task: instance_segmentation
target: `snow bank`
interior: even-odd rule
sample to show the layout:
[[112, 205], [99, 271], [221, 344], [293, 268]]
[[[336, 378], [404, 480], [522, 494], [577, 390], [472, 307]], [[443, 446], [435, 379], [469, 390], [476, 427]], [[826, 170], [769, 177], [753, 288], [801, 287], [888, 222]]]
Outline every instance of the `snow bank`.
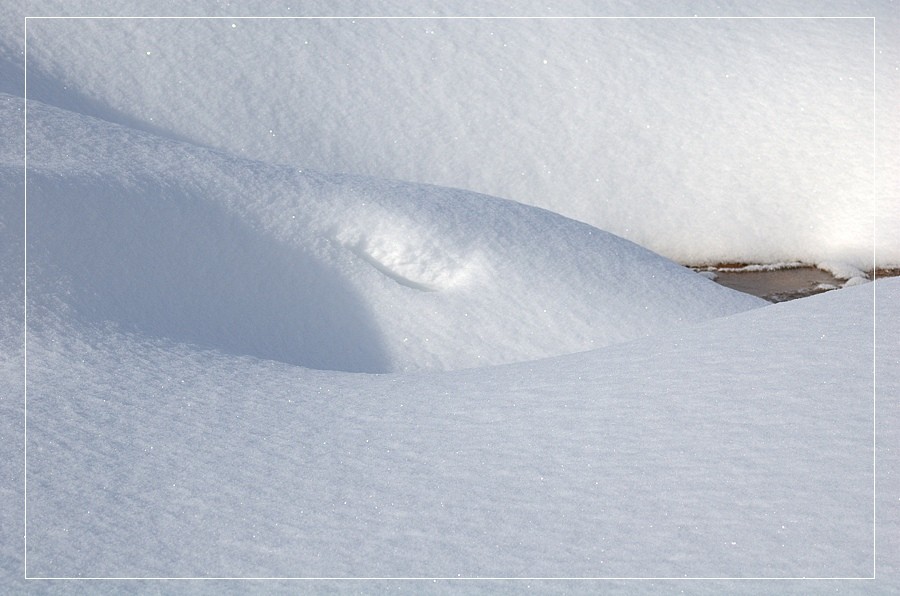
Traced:
[[583, 350], [762, 305], [762, 301], [725, 289], [624, 239], [539, 209], [463, 191], [368, 178], [322, 174], [246, 161], [33, 103], [29, 107], [29, 295], [52, 314], [63, 304], [81, 320], [236, 353], [319, 368], [373, 372], [422, 368], [449, 369], [524, 360]]
[[31, 576], [85, 576], [542, 577], [867, 577], [873, 566], [872, 288], [878, 285], [883, 300], [894, 301], [900, 288], [894, 281], [876, 283], [764, 308], [605, 349], [534, 362], [445, 373], [370, 376], [318, 371], [97, 331], [82, 334], [48, 326], [30, 336], [28, 565]]
[[[29, 96], [44, 102], [265, 161], [457, 187], [537, 205], [607, 230], [683, 263], [805, 261], [841, 261], [863, 269], [871, 267], [873, 247], [873, 25], [869, 19], [525, 20], [350, 20], [78, 20], [30, 20], [28, 30]], [[878, 262], [900, 264], [900, 255], [889, 231], [900, 226], [895, 187], [885, 180], [877, 204], [884, 244]], [[892, 110], [879, 120], [886, 127], [897, 117]], [[571, 13], [592, 12], [578, 3]], [[309, 4], [307, 13], [329, 9]], [[235, 9], [252, 15], [252, 6]]]

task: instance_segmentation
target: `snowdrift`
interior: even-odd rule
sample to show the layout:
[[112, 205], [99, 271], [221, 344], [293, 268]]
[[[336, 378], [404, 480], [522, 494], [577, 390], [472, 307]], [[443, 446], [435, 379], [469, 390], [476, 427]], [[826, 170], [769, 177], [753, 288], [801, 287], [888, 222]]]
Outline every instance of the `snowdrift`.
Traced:
[[[891, 232], [900, 226], [896, 186], [883, 179], [874, 203], [873, 22], [867, 19], [588, 20], [421, 19], [240, 20], [226, 19], [31, 20], [28, 27], [29, 97], [108, 120], [270, 162], [462, 188], [543, 207], [624, 237], [681, 263], [838, 261], [869, 270], [873, 252], [873, 218], [878, 214], [881, 233], [879, 264], [900, 264], [900, 252]], [[896, 126], [895, 109], [880, 114], [880, 127]], [[884, 147], [881, 161], [895, 164], [896, 148]]]
[[[365, 584], [366, 591], [523, 590], [742, 593], [900, 592], [900, 451], [898, 280], [890, 279], [775, 306], [726, 290], [623, 238], [683, 262], [802, 260], [837, 268], [869, 268], [875, 227], [878, 265], [900, 265], [896, 91], [900, 18], [886, 3], [817, 3], [818, 16], [874, 14], [872, 19], [562, 20], [215, 20], [28, 20], [28, 332], [25, 346], [24, 14], [184, 14], [190, 4], [123, 0], [112, 3], [26, 2], [0, 4], [0, 464], [0, 586], [8, 592], [179, 590], [203, 593], [341, 591], [361, 585], [344, 581], [60, 582], [36, 577], [496, 577], [878, 577], [873, 581], [605, 581], [389, 581]], [[665, 10], [683, 15], [814, 14], [779, 2], [693, 4]], [[467, 6], [473, 14], [597, 14], [595, 5], [574, 0], [559, 5]], [[280, 14], [358, 14], [375, 10], [356, 2], [309, 0]], [[204, 14], [229, 16], [274, 10], [250, 1], [199, 7]], [[621, 13], [656, 17], [659, 7], [625, 1]], [[435, 17], [463, 9], [416, 5], [408, 10]], [[393, 2], [377, 10], [402, 15], [408, 8]]]
[[36, 307], [35, 326], [68, 308], [79, 323], [112, 324], [125, 331], [316, 368], [371, 372], [427, 368], [450, 369], [525, 360], [579, 351], [758, 306], [764, 302], [728, 289], [616, 236], [539, 209], [464, 191], [361, 177], [323, 174], [253, 162], [163, 139], [35, 103], [28, 104], [28, 206], [29, 294]]
[[[328, 372], [156, 343], [114, 333], [45, 329], [30, 335], [28, 567], [30, 576], [452, 577], [868, 577], [873, 564], [872, 284], [754, 310], [673, 332], [589, 352], [533, 362], [441, 373], [365, 375]], [[885, 303], [896, 302], [900, 286], [895, 281], [875, 282]]]

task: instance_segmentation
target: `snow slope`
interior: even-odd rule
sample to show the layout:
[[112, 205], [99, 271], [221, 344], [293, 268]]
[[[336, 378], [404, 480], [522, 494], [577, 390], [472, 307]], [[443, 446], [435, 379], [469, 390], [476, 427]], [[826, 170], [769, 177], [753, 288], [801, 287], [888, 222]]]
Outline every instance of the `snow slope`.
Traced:
[[[29, 165], [28, 574], [33, 577], [263, 577], [476, 576], [509, 577], [867, 577], [873, 568], [872, 289], [891, 304], [900, 288], [891, 280], [694, 324], [663, 328], [651, 336], [578, 354], [461, 371], [371, 375], [319, 370], [225, 346], [226, 332], [205, 348], [159, 328], [170, 320], [159, 317], [142, 330], [124, 304], [145, 315], [166, 304], [169, 318], [177, 318], [181, 296], [199, 294], [212, 312], [230, 312], [202, 289], [223, 275], [247, 285], [245, 259], [289, 289], [304, 288], [246, 250], [266, 238], [264, 257], [292, 248], [290, 263], [328, 288], [362, 283], [367, 310], [386, 310], [402, 294], [423, 298], [452, 295], [457, 285], [421, 289], [398, 283], [337, 232], [324, 244], [311, 232], [351, 220], [346, 209], [373, 201], [392, 209], [390, 221], [411, 213], [466, 230], [490, 263], [493, 237], [512, 255], [508, 271], [541, 270], [544, 246], [564, 241], [577, 248], [556, 255], [555, 268], [581, 267], [589, 283], [592, 263], [614, 268], [619, 259], [634, 259], [635, 277], [623, 271], [603, 281], [623, 284], [638, 297], [654, 275], [652, 313], [673, 299], [666, 288], [676, 284], [710, 308], [735, 303], [736, 295], [619, 239], [542, 211], [467, 193], [369, 179], [312, 175], [229, 157], [33, 103], [29, 108]], [[238, 312], [267, 334], [284, 325], [281, 311], [263, 306]], [[501, 275], [477, 285], [501, 314], [508, 294], [496, 293]], [[531, 290], [574, 308], [574, 297], [536, 284]], [[540, 243], [518, 231], [533, 216], [544, 225]], [[598, 301], [614, 319], [627, 301]], [[298, 314], [321, 307], [322, 301], [297, 301]], [[172, 256], [199, 263], [182, 273]], [[887, 340], [880, 349], [896, 360], [897, 345]], [[178, 324], [201, 325], [202, 315], [193, 313]], [[455, 237], [447, 232], [429, 236], [439, 243]], [[347, 305], [325, 295], [332, 310]], [[114, 242], [116, 252], [94, 246]]]
[[[307, 2], [295, 7], [122, 0], [68, 3], [27, 1], [0, 5], [0, 93], [0, 163], [0, 591], [7, 593], [282, 593], [311, 592], [672, 593], [900, 593], [900, 408], [899, 283], [892, 279], [727, 316], [755, 305], [607, 232], [523, 205], [468, 192], [368, 176], [454, 176], [475, 191], [477, 180], [522, 188], [521, 199], [590, 221], [681, 259], [804, 260], [865, 267], [872, 240], [862, 131], [867, 121], [858, 64], [869, 38], [858, 21], [629, 22], [582, 24], [515, 21], [469, 21], [470, 29], [449, 21], [331, 23], [324, 38], [348, 55], [299, 52], [292, 33], [323, 34], [313, 23], [199, 22], [42, 22], [30, 32], [29, 89], [47, 103], [29, 102], [29, 290], [27, 442], [25, 437], [23, 14], [291, 14], [423, 14], [598, 14], [588, 3], [403, 7], [403, 3]], [[895, 3], [825, 1], [812, 8], [773, 3], [617, 4], [618, 14], [876, 14], [875, 181], [879, 264], [900, 261], [896, 95], [900, 62]], [[22, 579], [63, 575], [340, 576], [391, 575], [869, 577], [873, 580], [679, 580], [77, 581]], [[602, 111], [566, 86], [586, 71], [602, 75], [577, 82], [605, 101]], [[354, 175], [316, 172], [313, 161], [352, 164]], [[560, 93], [529, 97], [504, 92], [543, 84]], [[490, 120], [497, 107], [518, 117], [515, 129]], [[304, 57], [314, 76], [298, 79], [291, 56]], [[759, 190], [798, 192], [805, 202], [769, 198]], [[521, 62], [493, 52], [499, 32]], [[600, 173], [607, 194], [589, 196], [591, 175]], [[585, 146], [599, 158], [587, 168], [578, 156]], [[320, 69], [345, 65], [359, 79]], [[589, 116], [599, 113], [609, 127], [598, 132]], [[743, 161], [753, 143], [767, 150]], [[554, 117], [528, 102], [537, 97]]]
[[[620, 235], [682, 263], [733, 262], [836, 261], [871, 269], [874, 216], [880, 217], [879, 265], [900, 264], [900, 250], [891, 231], [900, 228], [894, 143], [879, 150], [885, 175], [875, 194], [873, 24], [870, 19], [556, 20], [527, 19], [263, 20], [217, 19], [31, 20], [28, 28], [29, 94], [34, 99], [257, 159], [331, 172], [348, 172], [463, 188], [544, 207]], [[67, 5], [48, 3], [39, 8], [43, 14], [73, 13]], [[879, 113], [879, 127], [896, 126], [896, 109]], [[303, 14], [329, 14], [329, 7], [306, 3]], [[217, 14], [254, 14], [251, 7], [227, 7]], [[569, 14], [593, 13], [589, 6], [573, 3]], [[891, 11], [863, 4], [855, 14]], [[103, 7], [86, 14], [123, 14]]]
[[29, 107], [29, 291], [37, 308], [54, 310], [57, 300], [88, 321], [218, 349], [317, 368], [372, 372], [426, 368], [451, 369], [532, 359], [583, 350], [762, 305], [763, 301], [726, 289], [623, 239], [543, 210], [462, 191], [359, 177], [324, 174], [249, 162], [33, 103]]
[[[318, 371], [116, 334], [47, 326], [29, 337], [28, 571], [31, 576], [69, 576], [556, 577], [867, 577], [873, 569], [872, 285], [759, 309], [641, 340], [554, 359], [458, 372], [376, 376]], [[898, 283], [884, 283], [885, 300], [897, 299]]]

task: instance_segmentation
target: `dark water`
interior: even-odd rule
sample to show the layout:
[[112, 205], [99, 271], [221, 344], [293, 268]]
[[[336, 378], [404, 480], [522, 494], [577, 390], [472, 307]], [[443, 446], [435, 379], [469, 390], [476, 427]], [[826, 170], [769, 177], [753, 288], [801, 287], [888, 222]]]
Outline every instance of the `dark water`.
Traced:
[[[782, 302], [812, 295], [839, 288], [844, 284], [845, 280], [838, 279], [828, 272], [812, 266], [795, 267], [763, 271], [729, 270], [713, 268], [694, 268], [699, 271], [709, 271], [715, 274], [715, 281], [724, 286], [763, 298], [772, 302]], [[867, 273], [868, 279], [896, 276], [900, 275], [900, 269], [883, 269]]]

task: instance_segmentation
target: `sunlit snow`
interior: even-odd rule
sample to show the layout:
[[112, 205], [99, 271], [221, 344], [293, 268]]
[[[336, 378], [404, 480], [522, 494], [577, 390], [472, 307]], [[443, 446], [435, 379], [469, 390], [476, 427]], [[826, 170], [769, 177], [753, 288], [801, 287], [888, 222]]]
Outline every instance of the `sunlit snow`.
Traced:
[[[896, 187], [874, 194], [875, 113], [872, 22], [866, 19], [578, 20], [350, 20], [245, 20], [235, 29], [231, 20], [69, 20], [34, 20], [29, 27], [29, 93], [32, 98], [249, 157], [334, 172], [349, 172], [463, 188], [544, 207], [632, 240], [681, 263], [804, 261], [841, 261], [866, 269], [873, 259], [873, 217], [883, 217], [886, 231], [900, 226]], [[900, 250], [886, 232], [878, 256], [879, 264], [900, 264]], [[897, 121], [894, 109], [881, 120]]]
[[[186, 5], [123, 2], [49, 2], [0, 7], [0, 412], [4, 457], [0, 459], [0, 593], [39, 593], [551, 592], [556, 593], [892, 593], [900, 590], [900, 418], [899, 282], [867, 279], [872, 268], [900, 265], [896, 116], [898, 44], [883, 33], [898, 21], [890, 3], [822, 3], [829, 16], [878, 16], [872, 19], [437, 19], [451, 8], [414, 7], [421, 19], [245, 19], [263, 10], [288, 15], [404, 14], [404, 7], [311, 2], [275, 9], [254, 2], [201, 7], [197, 12], [223, 19], [29, 19], [26, 102], [23, 15], [185, 15]], [[814, 264], [840, 278], [843, 288], [777, 305], [725, 288], [684, 266], [719, 262], [766, 270], [792, 263]], [[557, 6], [525, 2], [518, 8], [473, 3], [470, 15], [598, 14], [580, 1]], [[743, 16], [749, 7], [700, 4], [663, 12]], [[282, 578], [253, 582], [146, 580], [134, 578]], [[639, 3], [625, 2], [621, 16], [655, 16]], [[765, 3], [754, 9], [770, 17], [790, 8]], [[103, 582], [46, 578], [133, 578]]]

